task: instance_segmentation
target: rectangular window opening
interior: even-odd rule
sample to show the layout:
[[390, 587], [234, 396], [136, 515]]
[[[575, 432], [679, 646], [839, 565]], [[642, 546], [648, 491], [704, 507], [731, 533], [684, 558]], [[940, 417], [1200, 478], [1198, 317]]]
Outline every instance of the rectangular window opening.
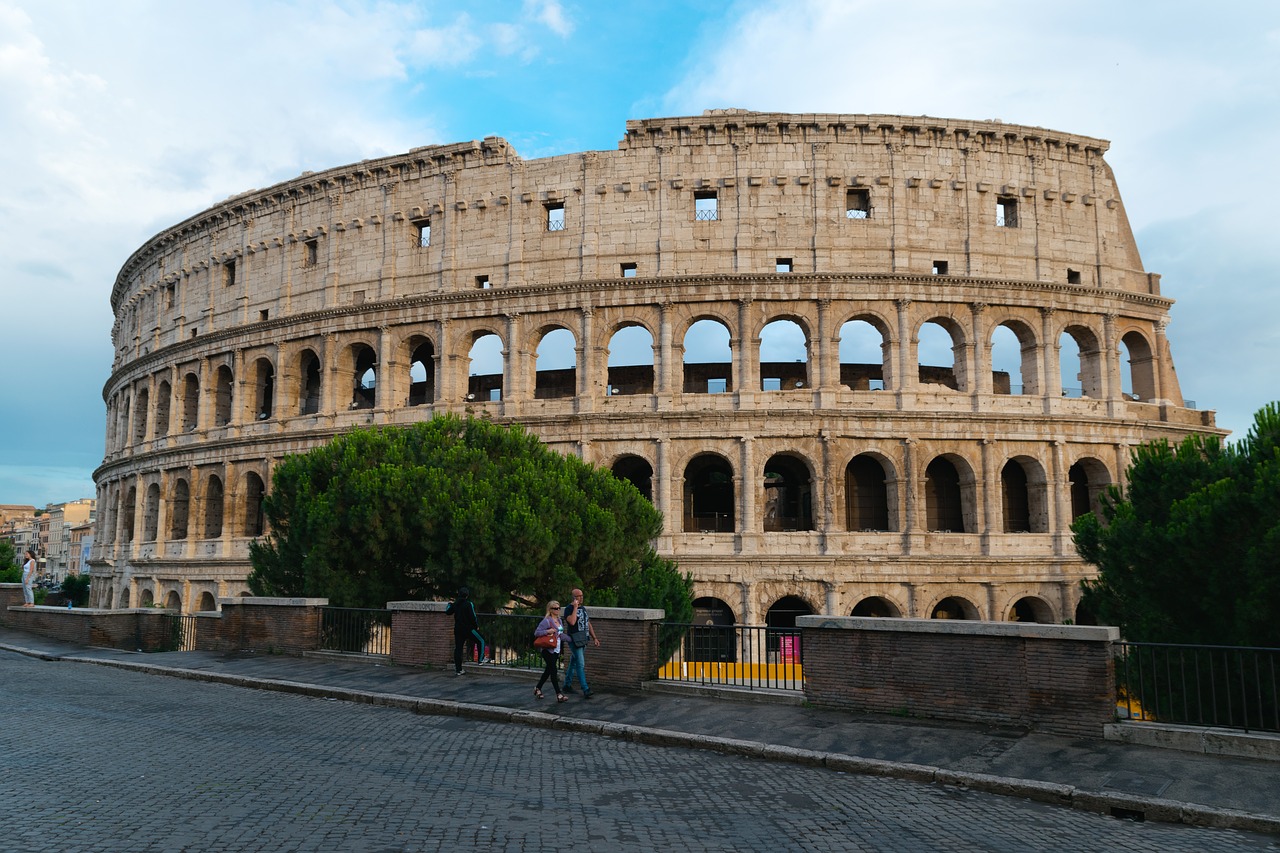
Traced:
[[725, 393], [727, 390], [727, 379], [723, 378], [712, 378], [707, 380], [707, 393], [714, 394]]
[[996, 203], [996, 223], [998, 227], [1006, 227], [1013, 228], [1018, 227], [1017, 199], [1011, 196], [999, 196]]
[[416, 229], [416, 240], [418, 248], [426, 248], [430, 246], [431, 240], [431, 223], [429, 219], [415, 221], [413, 223]]
[[487, 275], [480, 275], [475, 278], [476, 287], [480, 289], [490, 289], [491, 287], [490, 277]]
[[553, 202], [545, 204], [546, 214], [546, 229], [549, 231], [564, 231], [566, 226], [565, 211], [565, 204], [562, 202]]
[[171, 310], [174, 308], [176, 288], [174, 284], [166, 285], [165, 292], [165, 301], [167, 310]]
[[695, 221], [718, 221], [718, 195], [716, 190], [703, 190], [694, 192], [695, 208]]
[[791, 273], [793, 270], [793, 265], [792, 258], [776, 258], [775, 271], [778, 273]]
[[781, 390], [781, 379], [776, 377], [772, 378], [764, 378], [762, 382], [762, 390], [767, 391], [777, 391]]
[[871, 219], [870, 193], [868, 189], [849, 189], [846, 195], [846, 218], [851, 219]]
[[632, 278], [637, 276], [637, 263], [621, 263], [620, 268], [622, 277], [627, 278]]
[[1069, 284], [1077, 285], [1081, 283], [1081, 275], [1080, 271], [1068, 268], [1067, 273], [1067, 280]]
[[264, 322], [269, 319], [269, 309], [264, 309], [259, 311], [259, 320]]
[[313, 267], [317, 265], [318, 261], [318, 240], [314, 239], [308, 239], [303, 243], [304, 251], [304, 258], [303, 262], [305, 267]]
[[948, 275], [948, 262], [944, 260], [934, 260], [932, 268], [932, 275]]
[[223, 263], [223, 282], [226, 287], [231, 287], [235, 285], [236, 281], [236, 262], [233, 260]]

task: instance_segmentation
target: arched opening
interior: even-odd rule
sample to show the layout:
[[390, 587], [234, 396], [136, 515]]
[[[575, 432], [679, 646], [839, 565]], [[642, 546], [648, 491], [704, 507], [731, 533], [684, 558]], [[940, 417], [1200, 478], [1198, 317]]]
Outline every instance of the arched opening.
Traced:
[[211, 612], [217, 610], [217, 606], [215, 596], [210, 592], [204, 590], [199, 597], [197, 607], [197, 612]]
[[653, 336], [647, 328], [635, 324], [618, 329], [610, 339], [608, 347], [608, 396], [640, 394], [652, 394], [654, 390], [654, 359]]
[[724, 393], [733, 391], [731, 338], [728, 328], [717, 320], [703, 319], [692, 324], [686, 333], [683, 344], [683, 391], [690, 394], [707, 393]]
[[995, 394], [1040, 394], [1038, 354], [1034, 332], [1023, 323], [1010, 321], [1000, 325], [993, 332], [991, 346], [992, 389]]
[[804, 327], [792, 320], [781, 319], [770, 322], [762, 330], [759, 351], [760, 389], [764, 391], [784, 391], [799, 390], [809, 387], [810, 383], [807, 369], [808, 361], [808, 342]]
[[736, 620], [732, 609], [722, 600], [711, 597], [700, 597], [693, 601], [693, 623], [684, 643], [685, 660], [692, 661], [734, 662], [737, 658], [736, 650], [737, 644], [736, 631], [734, 627]]
[[181, 612], [182, 608], [181, 596], [175, 591], [170, 591], [166, 597], [165, 608], [168, 609]]
[[149, 608], [154, 606], [154, 598], [152, 590], [149, 588], [143, 588], [140, 595], [140, 607]]
[[1121, 367], [1123, 393], [1133, 401], [1150, 401], [1156, 398], [1155, 363], [1150, 345], [1144, 336], [1132, 330], [1123, 336], [1120, 343], [1122, 352]]
[[891, 600], [878, 596], [869, 596], [859, 601], [852, 611], [850, 616], [859, 617], [884, 618], [901, 618], [900, 609]]
[[172, 391], [170, 383], [162, 380], [157, 386], [157, 394], [155, 418], [155, 436], [164, 437], [168, 435], [170, 428], [170, 410]]
[[172, 540], [183, 540], [187, 538], [188, 534], [189, 502], [189, 487], [186, 479], [177, 479], [174, 484], [172, 495], [169, 500], [170, 529], [168, 537]]
[[769, 459], [764, 468], [763, 494], [764, 528], [765, 532], [794, 531], [813, 530], [812, 499], [812, 487], [809, 469], [802, 460], [790, 455], [780, 454]]
[[472, 402], [499, 401], [503, 398], [503, 377], [505, 366], [502, 340], [494, 333], [480, 333], [474, 340], [469, 352], [469, 368], [468, 391], [465, 400]]
[[1102, 348], [1098, 337], [1088, 327], [1074, 325], [1066, 327], [1060, 337], [1060, 369], [1062, 374], [1063, 396], [1098, 398], [1102, 397]]
[[181, 427], [184, 433], [196, 430], [198, 425], [199, 405], [199, 380], [195, 373], [189, 373], [184, 376], [183, 386]]
[[134, 406], [134, 418], [132, 444], [138, 445], [145, 441], [146, 435], [147, 417], [149, 409], [149, 392], [143, 387], [137, 393]]
[[1016, 461], [1011, 460], [1002, 468], [1001, 477], [1003, 516], [1003, 528], [1005, 533], [1018, 532], [1029, 532], [1031, 528], [1029, 503], [1026, 472]]
[[576, 342], [573, 333], [564, 328], [554, 328], [544, 334], [538, 345], [535, 355], [535, 399], [551, 399], [572, 397], [576, 395]]
[[935, 606], [930, 616], [930, 619], [976, 620], [980, 618], [976, 607], [964, 598], [958, 597], [945, 597]]
[[300, 414], [305, 415], [318, 413], [321, 401], [321, 366], [319, 357], [310, 350], [304, 350], [300, 356], [300, 377], [301, 381], [300, 408]]
[[703, 454], [693, 458], [686, 468], [684, 479], [684, 532], [735, 532], [733, 471], [728, 462], [721, 457], [711, 454]]
[[925, 492], [926, 506], [926, 529], [931, 532], [946, 532], [963, 533], [967, 532], [964, 520], [963, 505], [959, 474], [954, 464], [944, 457], [937, 457], [926, 468]]
[[840, 331], [839, 349], [840, 365], [840, 383], [854, 391], [883, 390], [886, 386], [886, 374], [885, 363], [888, 351], [887, 334], [867, 320], [855, 319], [842, 324]]
[[267, 420], [273, 416], [274, 404], [274, 367], [270, 360], [261, 357], [255, 362], [254, 371], [254, 393], [255, 407], [254, 416], [255, 420]]
[[1007, 615], [1006, 621], [1047, 624], [1054, 624], [1055, 621], [1051, 607], [1042, 599], [1032, 596], [1026, 596], [1015, 601]]
[[206, 483], [205, 498], [204, 538], [209, 539], [217, 538], [222, 535], [223, 519], [223, 503], [224, 493], [222, 481], [217, 475], [210, 475]]
[[612, 473], [617, 477], [632, 483], [643, 496], [652, 503], [652, 485], [653, 469], [648, 461], [640, 457], [631, 455], [622, 457], [615, 461], [612, 467]]
[[356, 344], [351, 349], [354, 384], [350, 409], [373, 409], [377, 402], [377, 354], [371, 347], [363, 344]]
[[144, 534], [143, 541], [150, 542], [157, 541], [158, 528], [160, 493], [159, 484], [151, 483], [147, 488], [144, 504]]
[[967, 390], [962, 383], [963, 378], [957, 368], [957, 353], [962, 353], [961, 343], [955, 335], [954, 330], [949, 329], [936, 320], [924, 322], [919, 329], [917, 351], [919, 382], [922, 386], [937, 387], [945, 387], [954, 390]]
[[890, 531], [887, 482], [884, 469], [879, 461], [871, 456], [863, 454], [853, 458], [847, 466], [845, 476], [846, 526], [849, 531]]
[[133, 542], [135, 531], [134, 523], [137, 493], [136, 487], [131, 485], [127, 489], [119, 510], [120, 516], [122, 538], [123, 542]]
[[415, 339], [411, 342], [410, 365], [410, 391], [408, 401], [409, 406], [427, 405], [435, 401], [435, 352], [433, 342], [423, 339]]
[[131, 591], [127, 586], [122, 589], [120, 599], [120, 607], [123, 609], [129, 609], [131, 606]]
[[1105, 465], [1095, 458], [1084, 458], [1079, 460], [1069, 468], [1068, 477], [1070, 486], [1071, 512], [1072, 520], [1091, 512], [1098, 513], [1101, 508], [1101, 496], [1110, 484], [1109, 473]]
[[263, 500], [265, 492], [265, 487], [262, 478], [255, 472], [251, 471], [245, 473], [243, 480], [244, 510], [244, 536], [249, 537], [261, 536], [264, 532]]
[[802, 616], [813, 615], [814, 611], [807, 601], [797, 596], [784, 596], [775, 602], [766, 612], [765, 621], [767, 627], [773, 629], [795, 629], [797, 617]]
[[115, 424], [114, 431], [114, 437], [116, 442], [121, 446], [128, 446], [130, 434], [129, 432], [130, 422], [130, 397], [124, 396], [121, 400], [121, 404]]
[[1077, 605], [1075, 609], [1074, 624], [1085, 626], [1095, 626], [1099, 625], [1096, 614], [1090, 609], [1082, 599]]
[[797, 596], [785, 596], [777, 601], [767, 610], [765, 618], [767, 628], [766, 635], [767, 653], [769, 661], [784, 664], [801, 664], [800, 634], [796, 627], [796, 619], [800, 616], [812, 615], [814, 611], [805, 600]]
[[215, 426], [226, 426], [231, 420], [234, 382], [232, 370], [226, 365], [220, 365], [215, 374], [215, 405], [214, 414]]
[[105, 592], [104, 603], [104, 607], [109, 610], [113, 608], [114, 592], [112, 588], [108, 587]]

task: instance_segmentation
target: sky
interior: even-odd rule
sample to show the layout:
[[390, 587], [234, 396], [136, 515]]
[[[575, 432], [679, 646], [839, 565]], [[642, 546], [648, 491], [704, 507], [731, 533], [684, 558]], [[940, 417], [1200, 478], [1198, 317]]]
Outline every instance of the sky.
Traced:
[[431, 145], [502, 136], [526, 159], [617, 147], [628, 118], [698, 115], [713, 107], [785, 112], [876, 113], [1010, 122], [1111, 140], [1108, 154], [1147, 270], [1162, 274], [1162, 294], [1175, 300], [1168, 332], [1183, 394], [1241, 438], [1259, 408], [1280, 398], [1280, 257], [1276, 210], [1280, 197], [1280, 3], [1081, 0], [1068, 4], [1025, 0], [721, 0], [414, 2], [391, 0], [224, 0], [218, 4], [170, 0], [0, 0], [0, 503], [43, 505], [95, 495], [91, 474], [103, 458], [105, 431], [104, 385], [112, 367], [110, 290], [124, 261], [152, 235], [228, 197], [315, 171]]

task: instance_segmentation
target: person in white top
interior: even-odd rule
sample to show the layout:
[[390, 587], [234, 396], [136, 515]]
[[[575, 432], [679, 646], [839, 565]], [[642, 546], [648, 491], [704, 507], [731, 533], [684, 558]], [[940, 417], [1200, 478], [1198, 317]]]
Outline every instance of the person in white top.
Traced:
[[21, 580], [23, 588], [24, 606], [34, 606], [34, 595], [33, 586], [37, 571], [36, 560], [33, 551], [28, 548], [25, 552], [25, 561], [23, 565]]

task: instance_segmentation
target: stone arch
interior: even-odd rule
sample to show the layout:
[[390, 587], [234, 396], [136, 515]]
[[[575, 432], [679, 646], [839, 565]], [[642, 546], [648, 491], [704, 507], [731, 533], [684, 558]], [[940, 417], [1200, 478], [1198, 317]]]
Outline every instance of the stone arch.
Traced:
[[898, 605], [891, 600], [883, 596], [865, 596], [853, 608], [850, 615], [856, 617], [895, 618], [901, 618], [902, 612]]
[[503, 399], [504, 391], [504, 376], [507, 358], [502, 336], [485, 328], [472, 333], [468, 350], [468, 382], [466, 400], [472, 402], [498, 401]]
[[1151, 346], [1146, 337], [1135, 329], [1124, 334], [1119, 342], [1123, 354], [1121, 361], [1122, 391], [1133, 400], [1148, 401], [1155, 399], [1157, 392], [1155, 369], [1155, 360]]
[[[1065, 327], [1060, 337], [1059, 348], [1060, 369], [1062, 373], [1063, 395], [1068, 397], [1079, 396], [1097, 399], [1103, 396], [1103, 364], [1101, 339], [1093, 330], [1084, 325], [1070, 324]], [[1069, 375], [1074, 362], [1069, 357], [1073, 351], [1075, 356], [1074, 365], [1078, 365], [1078, 370], [1074, 376]], [[1069, 340], [1070, 347], [1062, 343]], [[1062, 354], [1065, 349], [1068, 355]]]
[[683, 498], [684, 532], [731, 533], [736, 530], [735, 515], [735, 497], [733, 465], [717, 453], [702, 453], [692, 458], [685, 468]]
[[1047, 490], [1047, 480], [1043, 466], [1034, 458], [1026, 456], [1015, 456], [1007, 461], [1001, 471], [1002, 528], [1005, 533], [1022, 532], [1043, 533], [1048, 531], [1049, 498]]
[[436, 398], [435, 366], [436, 354], [434, 342], [424, 336], [414, 336], [409, 339], [407, 346], [409, 357], [409, 386], [410, 390], [407, 402], [408, 406], [430, 405]]
[[970, 533], [976, 529], [976, 489], [972, 470], [961, 457], [951, 454], [944, 454], [936, 457], [926, 466], [924, 488], [926, 517], [926, 531], [937, 532]]
[[851, 317], [839, 329], [840, 384], [854, 390], [881, 390], [894, 387], [892, 379], [892, 326], [876, 314], [863, 313]]
[[632, 321], [618, 325], [610, 336], [608, 343], [608, 381], [607, 396], [639, 394], [653, 394], [655, 387], [655, 361], [654, 338], [651, 330], [644, 324]]
[[373, 409], [377, 406], [378, 362], [376, 350], [367, 343], [359, 342], [349, 345], [345, 361], [349, 362], [353, 386], [349, 409]]
[[943, 597], [931, 606], [929, 619], [936, 619], [979, 620], [981, 617], [977, 607], [965, 598], [961, 596], [950, 595]]
[[132, 542], [134, 538], [135, 511], [137, 498], [137, 486], [130, 484], [122, 496], [120, 504], [119, 517], [121, 528], [121, 534], [123, 542]]
[[684, 657], [689, 661], [733, 662], [737, 660], [737, 633], [734, 627], [737, 621], [732, 608], [720, 599], [712, 597], [694, 598], [692, 624], [684, 643]]
[[164, 608], [177, 611], [182, 611], [182, 602], [181, 597], [178, 592], [174, 590], [170, 590], [166, 597]]
[[798, 390], [810, 387], [811, 381], [808, 370], [810, 358], [810, 334], [804, 319], [785, 316], [775, 318], [766, 323], [761, 330], [758, 354], [759, 388], [764, 391], [780, 391]]
[[221, 478], [215, 474], [209, 474], [206, 480], [204, 498], [204, 523], [203, 538], [208, 539], [218, 538], [222, 535], [224, 508], [224, 490]]
[[226, 363], [218, 366], [215, 372], [214, 421], [215, 426], [225, 426], [231, 422], [232, 416], [234, 377], [231, 369]]
[[719, 318], [701, 317], [691, 322], [682, 341], [683, 392], [688, 394], [725, 393], [735, 390], [733, 378], [733, 358], [731, 326]]
[[962, 325], [951, 317], [938, 315], [924, 321], [916, 330], [916, 347], [918, 382], [923, 386], [940, 386], [963, 392], [969, 392], [965, 361], [966, 337]]
[[134, 402], [133, 433], [131, 443], [138, 446], [146, 440], [147, 419], [149, 411], [149, 391], [144, 387], [137, 391]]
[[152, 589], [148, 586], [144, 586], [140, 592], [139, 606], [145, 608], [149, 608], [154, 606], [154, 597]]
[[307, 348], [302, 350], [298, 355], [297, 361], [299, 370], [299, 414], [306, 415], [319, 413], [322, 399], [322, 367], [320, 357], [311, 349]]
[[211, 612], [217, 610], [217, 605], [215, 597], [210, 591], [202, 591], [199, 596], [196, 607], [197, 612]]
[[156, 541], [158, 537], [158, 530], [160, 495], [160, 486], [154, 482], [148, 485], [144, 501], [144, 532], [143, 541], [150, 542]]
[[569, 329], [559, 325], [551, 325], [539, 330], [535, 337], [533, 364], [534, 372], [534, 399], [570, 398], [577, 395], [577, 369], [576, 336]]
[[181, 428], [183, 433], [195, 431], [198, 427], [199, 417], [199, 407], [200, 385], [198, 376], [193, 372], [187, 372], [183, 378], [183, 387], [181, 411]]
[[765, 623], [768, 628], [775, 629], [794, 629], [796, 625], [796, 620], [799, 616], [812, 615], [818, 612], [807, 600], [800, 596], [791, 594], [783, 596], [772, 603], [766, 611], [765, 618]]
[[262, 478], [256, 471], [248, 471], [243, 474], [242, 483], [243, 505], [243, 535], [247, 537], [259, 537], [265, 532], [265, 523], [263, 509], [263, 500], [265, 496], [265, 486]]
[[990, 363], [992, 372], [992, 389], [995, 394], [1036, 395], [1042, 393], [1038, 339], [1032, 327], [1021, 319], [1009, 318], [1000, 323], [992, 330]]
[[122, 587], [120, 597], [120, 609], [130, 609], [131, 605], [131, 589], [126, 585]]
[[806, 531], [814, 529], [813, 508], [813, 477], [808, 462], [794, 453], [779, 453], [769, 458], [764, 467], [762, 508], [763, 514], [763, 531], [768, 532], [791, 531]]
[[614, 476], [632, 483], [643, 496], [652, 503], [652, 487], [653, 469], [651, 464], [645, 459], [636, 455], [624, 455], [615, 460], [610, 468]]
[[190, 497], [188, 481], [184, 478], [177, 478], [173, 483], [172, 495], [169, 499], [169, 540], [185, 540], [188, 535], [188, 526]]
[[253, 417], [255, 421], [266, 420], [273, 417], [275, 402], [275, 369], [272, 361], [264, 356], [255, 360], [253, 368], [254, 398], [254, 408]]
[[876, 454], [864, 453], [856, 456], [847, 464], [845, 472], [845, 507], [846, 529], [852, 532], [888, 531], [897, 529], [896, 518], [896, 498], [889, 493], [888, 476], [883, 460]]
[[1041, 597], [1032, 595], [1026, 595], [1014, 600], [1006, 612], [1005, 621], [1045, 624], [1056, 624], [1057, 622], [1052, 606]]
[[170, 430], [170, 410], [172, 398], [172, 389], [170, 383], [166, 380], [161, 380], [157, 385], [157, 389], [155, 405], [155, 419], [154, 430], [156, 437], [166, 437]]
[[1070, 466], [1068, 473], [1072, 521], [1090, 512], [1098, 513], [1101, 508], [1101, 496], [1111, 484], [1110, 472], [1105, 464], [1095, 458], [1089, 457], [1082, 457]]

